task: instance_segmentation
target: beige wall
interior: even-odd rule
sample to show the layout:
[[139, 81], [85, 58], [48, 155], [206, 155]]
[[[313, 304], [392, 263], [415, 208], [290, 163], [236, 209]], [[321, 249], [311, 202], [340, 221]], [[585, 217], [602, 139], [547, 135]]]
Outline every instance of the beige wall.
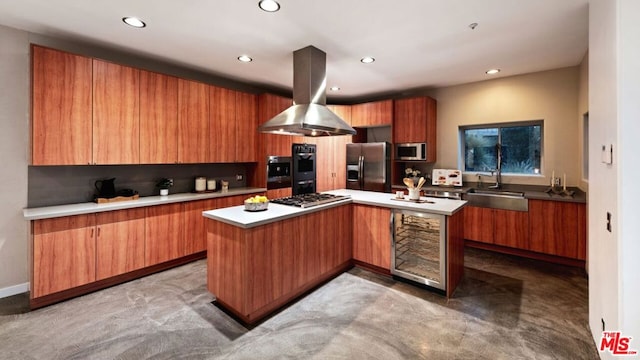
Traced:
[[[541, 175], [523, 176], [503, 175], [503, 183], [512, 183], [546, 185], [550, 183], [551, 170], [555, 170], [556, 176], [566, 173], [568, 186], [576, 186], [580, 178], [578, 135], [579, 131], [578, 124], [575, 120], [578, 108], [579, 67], [569, 67], [560, 69], [503, 78], [437, 89], [428, 93], [438, 101], [438, 151], [436, 167], [449, 168], [462, 168], [458, 161], [458, 126], [544, 119], [543, 155]], [[472, 173], [464, 176], [465, 181], [476, 181], [477, 177]]]
[[579, 67], [579, 79], [578, 102], [578, 114], [577, 118], [579, 131], [578, 142], [578, 147], [579, 163], [581, 164], [580, 171], [581, 177], [580, 175], [578, 185], [583, 191], [588, 191], [588, 180], [584, 178], [584, 173], [582, 167], [585, 155], [583, 152], [583, 137], [584, 131], [583, 120], [585, 115], [589, 110], [589, 105], [588, 100], [589, 92], [588, 88], [589, 84], [589, 54], [587, 51]]
[[0, 297], [8, 296], [26, 291], [28, 284], [28, 223], [23, 219], [22, 210], [27, 205], [27, 178], [29, 130], [29, 50], [28, 33], [0, 26], [0, 78], [2, 82], [0, 90], [0, 152], [2, 159], [2, 168], [3, 180], [0, 189], [0, 198], [2, 202], [0, 209]]

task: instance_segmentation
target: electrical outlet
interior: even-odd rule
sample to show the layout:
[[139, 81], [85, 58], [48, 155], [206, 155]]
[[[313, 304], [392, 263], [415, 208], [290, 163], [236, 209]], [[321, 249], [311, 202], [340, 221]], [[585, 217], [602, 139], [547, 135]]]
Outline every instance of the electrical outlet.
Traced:
[[611, 220], [612, 216], [610, 212], [607, 212], [606, 215], [606, 228], [608, 232], [612, 232]]
[[243, 179], [243, 175], [241, 174], [237, 174], [236, 176], [236, 180], [238, 181], [242, 181]]
[[603, 318], [601, 318], [602, 328], [603, 333], [605, 330], [605, 322]]

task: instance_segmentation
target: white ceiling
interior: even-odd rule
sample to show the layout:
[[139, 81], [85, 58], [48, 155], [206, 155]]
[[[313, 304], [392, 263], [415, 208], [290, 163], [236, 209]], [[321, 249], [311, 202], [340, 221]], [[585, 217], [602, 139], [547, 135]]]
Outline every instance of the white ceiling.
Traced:
[[[327, 52], [327, 82], [342, 87], [341, 92], [328, 94], [331, 98], [354, 97], [426, 87], [439, 87], [488, 79], [485, 70], [496, 67], [501, 69], [499, 77], [577, 65], [586, 53], [588, 42], [588, 0], [407, 0], [393, 1], [371, 0], [280, 0], [281, 11], [268, 14], [257, 7], [258, 0], [134, 0], [89, 1], [85, 0], [22, 0], [0, 2], [0, 24], [62, 39], [86, 41], [249, 83], [288, 89], [292, 86], [292, 52], [309, 44]], [[120, 19], [125, 16], [138, 16], [148, 24], [145, 29], [136, 29], [125, 25]], [[236, 57], [246, 53], [255, 59], [250, 63], [240, 63]], [[364, 56], [374, 56], [377, 62], [366, 65], [358, 61]], [[479, 24], [474, 31], [467, 26], [474, 22]]]

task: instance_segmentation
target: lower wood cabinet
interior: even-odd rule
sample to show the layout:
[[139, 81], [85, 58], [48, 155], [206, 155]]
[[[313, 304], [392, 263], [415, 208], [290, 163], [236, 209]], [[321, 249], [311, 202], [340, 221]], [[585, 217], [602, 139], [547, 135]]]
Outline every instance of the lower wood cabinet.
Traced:
[[203, 211], [211, 210], [218, 207], [215, 199], [207, 199], [198, 201], [186, 202], [183, 204], [184, 220], [184, 231], [185, 255], [192, 254], [206, 250], [206, 219], [202, 214]]
[[96, 232], [96, 281], [140, 269], [144, 267], [145, 231], [145, 209], [141, 208], [105, 212], [96, 214]]
[[353, 226], [352, 230], [353, 244], [353, 259], [390, 271], [391, 253], [391, 238], [390, 225], [391, 209], [358, 204], [353, 204]]
[[183, 204], [179, 203], [172, 204], [146, 207], [145, 236], [145, 266], [150, 266], [174, 259], [185, 255], [185, 239], [183, 231], [184, 227], [183, 220], [184, 218], [182, 210]]
[[543, 253], [572, 258], [582, 260], [586, 260], [586, 208], [585, 204], [555, 201], [533, 200], [529, 200], [529, 211], [530, 221], [529, 226], [531, 238], [530, 239], [530, 250]]
[[464, 238], [478, 242], [497, 245], [527, 251], [579, 260], [586, 260], [586, 206], [582, 203], [530, 199], [528, 203], [528, 212], [513, 211], [469, 206], [464, 207]]
[[39, 297], [93, 282], [96, 278], [96, 261], [95, 214], [91, 214], [39, 220], [33, 222], [33, 268], [31, 286], [31, 298]]
[[351, 257], [351, 205], [344, 205], [253, 228], [245, 229], [213, 220], [208, 221], [208, 258], [207, 284], [209, 291], [216, 296], [216, 301], [246, 322], [252, 323], [325, 280], [348, 268]]

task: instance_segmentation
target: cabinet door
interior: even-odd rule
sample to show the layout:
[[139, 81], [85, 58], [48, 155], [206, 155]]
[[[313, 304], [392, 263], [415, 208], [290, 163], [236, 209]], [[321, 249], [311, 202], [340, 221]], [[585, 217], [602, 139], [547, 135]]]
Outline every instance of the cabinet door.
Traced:
[[96, 269], [95, 214], [48, 219], [33, 221], [33, 268], [31, 294], [31, 298], [37, 298], [42, 296], [69, 289], [95, 281]]
[[105, 212], [96, 214], [97, 229], [96, 248], [96, 280], [99, 280], [122, 274], [145, 267], [144, 266], [144, 258], [145, 212], [145, 208], [131, 209]]
[[[256, 169], [250, 183], [251, 186], [260, 187], [266, 187], [266, 157], [272, 155], [287, 156], [291, 156], [292, 136], [259, 133], [257, 139], [257, 162]], [[257, 123], [261, 124], [269, 120], [292, 105], [291, 99], [265, 93], [258, 96], [258, 112]]]
[[494, 216], [493, 209], [471, 206], [467, 206], [463, 208], [464, 214], [464, 238], [470, 240], [488, 243], [494, 243]]
[[529, 249], [529, 212], [494, 209], [494, 225], [495, 229], [494, 240], [494, 244], [521, 249]]
[[145, 266], [149, 266], [175, 259], [185, 255], [185, 245], [184, 238], [182, 204], [178, 203], [165, 205], [146, 207], [145, 230]]
[[371, 102], [353, 105], [352, 108], [352, 114], [351, 125], [355, 127], [359, 127], [392, 125], [393, 113], [393, 100], [385, 100], [383, 101]]
[[427, 142], [427, 162], [436, 162], [436, 142], [437, 138], [436, 129], [436, 101], [429, 97], [418, 97], [414, 98], [394, 100], [393, 143], [406, 143]]
[[585, 213], [578, 211], [581, 204], [557, 201], [535, 200], [529, 200], [529, 218], [530, 240], [530, 250], [555, 255], [577, 259], [584, 259], [584, 252], [585, 246], [582, 235], [583, 231], [579, 229], [579, 226], [584, 226], [585, 222], [578, 219], [579, 215]]
[[389, 209], [355, 204], [353, 207], [353, 258], [360, 261], [389, 270], [390, 269], [391, 251], [390, 217], [391, 213]]
[[316, 192], [322, 192], [334, 189], [333, 188], [334, 172], [333, 164], [334, 166], [333, 144], [332, 137], [318, 137], [320, 138], [314, 139], [317, 147], [316, 152]]
[[184, 233], [185, 243], [185, 255], [188, 255], [200, 252], [206, 250], [206, 233], [207, 219], [202, 214], [203, 211], [212, 210], [216, 208], [216, 201], [212, 199], [188, 202], [184, 202], [184, 219], [185, 229]]
[[235, 91], [219, 87], [209, 86], [210, 106], [210, 139], [211, 139], [209, 147], [211, 162], [234, 162], [237, 144], [236, 140], [236, 105], [235, 103], [236, 95]]
[[257, 128], [257, 101], [256, 95], [240, 92], [236, 92], [236, 117], [235, 121], [236, 127], [235, 141], [229, 145], [236, 148], [235, 162], [253, 162], [257, 161], [257, 141], [258, 137]]
[[147, 71], [140, 71], [140, 164], [172, 164], [177, 162], [178, 120], [177, 106], [178, 102], [178, 78]]
[[178, 82], [178, 162], [183, 163], [204, 163], [209, 162], [209, 140], [210, 135], [209, 128], [209, 86], [205, 84], [187, 80], [179, 79]]
[[92, 59], [59, 51], [32, 45], [32, 165], [85, 165], [92, 162], [92, 89], [91, 85], [92, 73]]
[[140, 160], [139, 103], [139, 70], [129, 67], [94, 59], [93, 64], [93, 163], [98, 164], [138, 164]]

